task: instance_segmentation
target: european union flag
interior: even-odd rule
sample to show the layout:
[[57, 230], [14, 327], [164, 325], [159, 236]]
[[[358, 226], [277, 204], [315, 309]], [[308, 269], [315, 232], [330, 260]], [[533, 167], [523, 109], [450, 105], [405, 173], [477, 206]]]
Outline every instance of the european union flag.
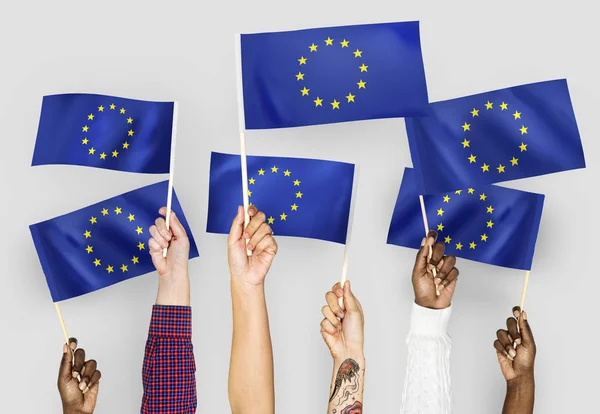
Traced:
[[[148, 229], [155, 222], [159, 208], [166, 204], [168, 180], [129, 192], [59, 217], [29, 226], [32, 236], [54, 303], [81, 295], [154, 271], [147, 242], [150, 237]], [[198, 257], [199, 253], [190, 229], [178, 200], [174, 192], [171, 207], [185, 228], [190, 241], [190, 258]]]
[[[248, 194], [250, 201], [266, 214], [268, 223], [276, 235], [292, 236], [319, 239], [344, 244], [346, 240], [354, 175], [354, 164], [310, 159], [255, 156], [247, 156], [249, 184]], [[229, 233], [232, 221], [237, 212], [237, 207], [242, 204], [242, 190], [240, 156], [212, 152], [211, 158], [209, 201], [207, 232], [225, 234]]]
[[320, 28], [294, 31], [241, 35], [241, 59], [245, 129], [264, 129], [303, 126], [370, 119], [425, 115], [428, 98], [420, 41], [419, 22], [405, 22]]
[[174, 102], [150, 102], [102, 95], [86, 94], [63, 94], [44, 97], [32, 165], [61, 164], [86, 166], [141, 173], [169, 173]]
[[466, 186], [494, 183], [585, 167], [584, 154], [566, 80], [562, 79], [519, 86], [430, 104], [428, 116], [423, 118], [406, 119], [408, 138], [419, 191], [425, 194], [432, 194]]
[[[530, 270], [531, 268], [544, 200], [544, 195], [526, 192], [489, 185], [483, 185], [445, 193], [423, 196], [430, 227], [438, 232], [438, 241], [445, 242], [447, 254], [489, 264], [517, 269]], [[387, 243], [412, 248], [418, 249], [424, 236], [423, 221], [414, 169], [406, 168], [390, 226]]]

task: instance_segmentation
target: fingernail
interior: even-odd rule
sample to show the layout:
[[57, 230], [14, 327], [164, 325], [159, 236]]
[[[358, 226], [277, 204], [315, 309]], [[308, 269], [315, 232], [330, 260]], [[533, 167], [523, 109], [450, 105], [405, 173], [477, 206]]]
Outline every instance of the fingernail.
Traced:
[[439, 285], [440, 284], [442, 280], [439, 278], [435, 278], [434, 280], [434, 284], [437, 285]]
[[83, 392], [83, 394], [87, 393], [89, 390], [90, 389], [89, 386], [87, 387], [86, 388]]
[[337, 289], [336, 292], [335, 292], [338, 297], [342, 297], [343, 295], [343, 290], [341, 289]]
[[522, 342], [521, 338], [517, 338], [515, 341], [516, 345], [520, 345]]
[[527, 318], [527, 313], [525, 311], [521, 314], [523, 315], [523, 320], [525, 320], [526, 322]]
[[516, 309], [513, 313], [514, 317], [518, 319], [520, 315], [520, 312], [517, 310]]
[[422, 247], [424, 246], [426, 242], [426, 238], [425, 237], [422, 239], [421, 246]]
[[516, 355], [516, 353], [514, 349], [510, 349], [509, 351], [509, 355], [514, 358]]
[[445, 285], [438, 285], [437, 288], [438, 292], [442, 291], [445, 287]]
[[250, 244], [248, 244], [247, 247], [248, 250], [253, 250], [254, 248], [254, 246]]
[[249, 233], [245, 232], [243, 236], [243, 238], [248, 239], [250, 239], [250, 237]]
[[86, 375], [85, 374], [86, 367], [84, 366], [81, 371], [80, 375], [82, 376]]
[[514, 357], [513, 357], [509, 355], [507, 355], [507, 356], [510, 361], [514, 361]]
[[79, 385], [79, 389], [82, 391], [86, 389], [87, 387], [87, 383], [84, 381], [82, 381]]
[[64, 354], [68, 352], [69, 348], [66, 344], [63, 344], [63, 352]]
[[72, 376], [75, 380], [79, 375], [79, 372], [75, 371], [72, 371]]
[[342, 319], [344, 318], [344, 314], [340, 312], [341, 313], [337, 313], [338, 318]]
[[[508, 338], [511, 343], [514, 342], [514, 341], [511, 335], [509, 334], [508, 333]], [[82, 373], [83, 375], [83, 372]]]

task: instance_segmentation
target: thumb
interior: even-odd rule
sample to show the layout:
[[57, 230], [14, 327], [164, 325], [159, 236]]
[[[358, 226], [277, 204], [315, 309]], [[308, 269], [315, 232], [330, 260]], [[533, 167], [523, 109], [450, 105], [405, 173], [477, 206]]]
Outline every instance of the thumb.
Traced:
[[344, 305], [346, 312], [360, 312], [360, 307], [356, 298], [353, 294], [351, 287], [350, 281], [346, 281], [344, 285], [343, 290]]
[[533, 334], [531, 328], [527, 319], [527, 314], [524, 310], [520, 315], [519, 322], [520, 331], [521, 331], [522, 344], [525, 348], [529, 348], [535, 345]]
[[426, 274], [428, 261], [432, 250], [432, 246], [435, 244], [437, 237], [437, 232], [431, 230], [427, 235], [422, 241], [421, 246], [419, 250], [416, 258], [415, 265], [413, 271], [413, 279]]
[[72, 360], [73, 356], [70, 348], [67, 344], [63, 344], [63, 353], [60, 365], [59, 372], [59, 381], [69, 382], [72, 378]]
[[237, 214], [232, 223], [228, 239], [228, 245], [231, 246], [241, 239], [243, 231], [245, 216], [244, 209], [242, 206], [238, 206]]

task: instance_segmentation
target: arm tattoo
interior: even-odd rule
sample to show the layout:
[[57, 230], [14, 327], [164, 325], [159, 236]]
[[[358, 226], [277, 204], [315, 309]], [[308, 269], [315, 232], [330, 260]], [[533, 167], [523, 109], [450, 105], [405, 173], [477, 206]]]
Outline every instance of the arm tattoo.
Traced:
[[362, 414], [362, 403], [355, 399], [360, 390], [360, 367], [358, 363], [352, 359], [346, 359], [340, 366], [337, 373], [329, 402], [331, 403], [337, 398], [333, 405], [332, 414]]

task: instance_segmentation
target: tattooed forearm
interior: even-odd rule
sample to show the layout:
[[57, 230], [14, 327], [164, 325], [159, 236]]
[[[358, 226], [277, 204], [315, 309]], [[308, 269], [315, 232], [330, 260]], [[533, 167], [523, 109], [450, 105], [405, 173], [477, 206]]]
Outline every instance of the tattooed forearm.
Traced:
[[364, 371], [356, 361], [352, 359], [346, 359], [340, 366], [333, 381], [331, 395], [329, 401], [329, 413], [334, 414], [362, 414], [362, 399], [364, 379]]

